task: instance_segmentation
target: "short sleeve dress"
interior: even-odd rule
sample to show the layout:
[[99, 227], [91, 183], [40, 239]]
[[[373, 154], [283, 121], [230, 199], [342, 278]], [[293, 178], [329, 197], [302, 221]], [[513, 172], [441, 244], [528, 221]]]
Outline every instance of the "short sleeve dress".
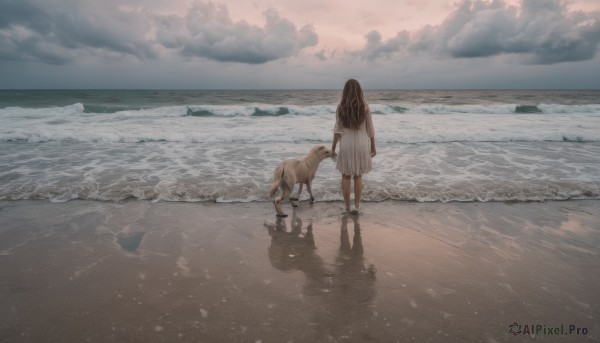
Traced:
[[344, 126], [338, 119], [336, 114], [336, 121], [334, 129], [334, 133], [341, 133], [340, 145], [338, 154], [336, 167], [338, 171], [345, 175], [362, 175], [368, 173], [372, 168], [372, 160], [370, 148], [370, 141], [374, 136], [374, 131], [371, 113], [367, 106], [366, 119], [360, 125], [358, 129], [342, 127]]

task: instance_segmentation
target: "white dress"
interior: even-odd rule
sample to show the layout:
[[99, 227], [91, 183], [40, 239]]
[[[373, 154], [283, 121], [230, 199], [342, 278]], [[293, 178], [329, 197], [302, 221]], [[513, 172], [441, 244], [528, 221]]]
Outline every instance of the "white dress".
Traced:
[[336, 167], [338, 171], [345, 175], [362, 175], [368, 173], [372, 168], [371, 145], [370, 141], [374, 136], [374, 131], [371, 114], [367, 106], [366, 116], [365, 120], [361, 123], [358, 129], [343, 127], [342, 122], [338, 121], [336, 113], [336, 121], [334, 129], [334, 133], [340, 133], [341, 137], [339, 144], [339, 149]]

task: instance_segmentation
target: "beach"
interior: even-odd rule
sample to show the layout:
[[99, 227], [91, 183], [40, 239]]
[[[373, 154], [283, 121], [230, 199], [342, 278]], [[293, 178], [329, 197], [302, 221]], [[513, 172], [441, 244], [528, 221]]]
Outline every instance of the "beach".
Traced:
[[277, 220], [271, 203], [259, 202], [229, 204], [137, 201], [107, 202], [84, 200], [55, 203], [42, 200], [0, 201], [0, 310], [0, 341], [5, 342], [344, 342], [374, 341], [379, 342], [493, 342], [530, 341], [529, 328], [541, 327], [532, 337], [552, 342], [599, 341], [600, 268], [600, 201], [594, 200], [531, 202], [476, 202], [426, 203], [387, 201], [366, 203], [359, 217], [343, 215], [340, 202], [302, 202], [294, 211], [288, 203], [283, 206], [289, 218]]
[[317, 144], [330, 147], [340, 90], [161, 90], [2, 90], [0, 98], [0, 342], [502, 342], [538, 340], [560, 342], [599, 341], [600, 235], [600, 90], [367, 90], [365, 94], [372, 113], [377, 151], [372, 170], [365, 177], [360, 217], [343, 215], [340, 175], [331, 159], [322, 160], [312, 186], [316, 202], [310, 205], [305, 191], [295, 211], [287, 201], [282, 208], [290, 217], [277, 220], [268, 192], [276, 166], [283, 160], [301, 157]]
[[436, 342], [445, 343], [600, 342], [600, 0], [253, 1], [132, 1], [0, 0], [0, 343], [140, 342], [273, 343]]

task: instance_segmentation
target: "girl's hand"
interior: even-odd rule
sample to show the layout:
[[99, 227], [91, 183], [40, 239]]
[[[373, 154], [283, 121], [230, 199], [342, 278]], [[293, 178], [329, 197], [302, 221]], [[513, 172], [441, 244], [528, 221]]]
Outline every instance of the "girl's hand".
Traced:
[[332, 158], [336, 158], [337, 157], [337, 153], [334, 151], [332, 151], [331, 156]]
[[375, 149], [374, 151], [371, 151], [371, 157], [375, 157], [377, 153], [376, 153]]

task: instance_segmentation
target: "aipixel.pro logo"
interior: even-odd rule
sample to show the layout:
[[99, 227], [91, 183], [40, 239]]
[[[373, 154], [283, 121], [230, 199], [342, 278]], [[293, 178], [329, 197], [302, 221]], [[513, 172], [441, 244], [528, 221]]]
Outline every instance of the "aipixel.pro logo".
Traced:
[[520, 335], [532, 335], [530, 336], [539, 335], [587, 335], [589, 331], [587, 327], [580, 327], [576, 325], [572, 324], [567, 325], [563, 324], [556, 326], [548, 326], [544, 324], [526, 324], [522, 325], [516, 322], [509, 325], [509, 333], [515, 336]]

